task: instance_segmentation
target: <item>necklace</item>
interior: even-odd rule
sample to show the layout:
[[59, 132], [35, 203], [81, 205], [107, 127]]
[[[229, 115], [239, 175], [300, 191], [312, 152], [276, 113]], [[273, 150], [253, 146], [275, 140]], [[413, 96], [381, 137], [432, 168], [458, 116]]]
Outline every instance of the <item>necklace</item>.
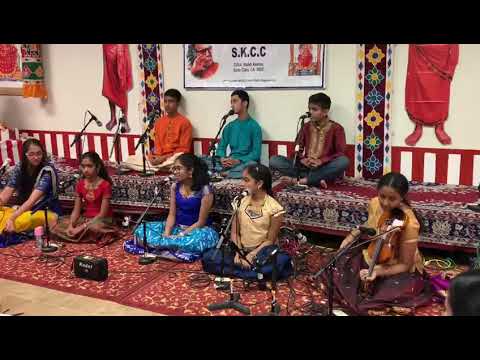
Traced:
[[90, 201], [94, 201], [95, 199], [95, 191], [97, 188], [99, 184], [102, 179], [98, 179], [98, 177], [95, 181], [95, 182], [92, 183], [85, 181], [85, 188], [87, 191], [85, 196], [86, 200]]

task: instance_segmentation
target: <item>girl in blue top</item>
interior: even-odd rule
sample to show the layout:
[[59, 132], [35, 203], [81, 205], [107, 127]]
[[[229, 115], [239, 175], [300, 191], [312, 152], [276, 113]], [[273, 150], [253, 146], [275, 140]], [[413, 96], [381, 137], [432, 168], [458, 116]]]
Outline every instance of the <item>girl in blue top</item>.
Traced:
[[[214, 199], [213, 189], [210, 185], [210, 178], [208, 174], [208, 168], [204, 161], [191, 154], [183, 154], [177, 158], [172, 168], [176, 181], [171, 188], [169, 214], [166, 222], [151, 222], [147, 224], [147, 246], [172, 250], [179, 250], [194, 254], [200, 254], [216, 245], [219, 238], [218, 234], [210, 227], [211, 221], [209, 213], [213, 205]], [[139, 226], [135, 233], [137, 244], [143, 244], [143, 226]]]

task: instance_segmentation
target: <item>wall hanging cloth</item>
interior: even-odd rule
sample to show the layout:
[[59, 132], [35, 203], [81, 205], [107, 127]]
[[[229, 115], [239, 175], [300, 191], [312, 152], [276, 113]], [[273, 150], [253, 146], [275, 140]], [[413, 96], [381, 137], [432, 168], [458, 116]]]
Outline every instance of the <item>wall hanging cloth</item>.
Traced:
[[124, 113], [128, 107], [128, 99], [127, 95], [133, 86], [131, 62], [129, 53], [128, 44], [103, 44], [104, 67], [102, 96], [104, 96], [121, 108]]
[[392, 91], [393, 67], [393, 44], [358, 44], [357, 49], [357, 73], [356, 108], [357, 112], [355, 150], [355, 177], [378, 178], [391, 171], [391, 122], [390, 115]]
[[[164, 92], [163, 69], [162, 57], [160, 44], [138, 44], [138, 51], [140, 71], [140, 82], [142, 109], [142, 123], [144, 130], [148, 125], [149, 119], [155, 117], [155, 113], [158, 111], [159, 116], [162, 116], [164, 111]], [[154, 130], [150, 131], [150, 141], [146, 143], [146, 148], [148, 152], [151, 147], [153, 150], [154, 134]]]
[[48, 95], [45, 83], [45, 77], [41, 49], [41, 44], [22, 44], [21, 48], [22, 58], [23, 89], [23, 97], [30, 97], [46, 99]]
[[436, 135], [439, 141], [443, 144], [451, 144], [451, 139], [444, 130], [444, 123], [448, 116], [449, 111], [450, 89], [455, 69], [458, 63], [459, 55], [459, 44], [424, 44], [422, 45], [410, 44], [407, 73], [405, 95], [405, 102], [406, 110], [410, 118], [415, 124], [415, 131], [404, 140], [408, 145], [412, 146], [416, 144], [422, 135], [422, 126], [434, 126]]

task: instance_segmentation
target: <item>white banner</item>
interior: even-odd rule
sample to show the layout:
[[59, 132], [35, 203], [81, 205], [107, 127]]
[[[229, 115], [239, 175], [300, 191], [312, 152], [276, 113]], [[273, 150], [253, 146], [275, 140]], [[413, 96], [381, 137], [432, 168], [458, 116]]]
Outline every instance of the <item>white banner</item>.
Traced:
[[190, 44], [184, 44], [184, 88], [197, 89], [203, 88], [218, 89], [247, 88], [325, 88], [325, 44]]

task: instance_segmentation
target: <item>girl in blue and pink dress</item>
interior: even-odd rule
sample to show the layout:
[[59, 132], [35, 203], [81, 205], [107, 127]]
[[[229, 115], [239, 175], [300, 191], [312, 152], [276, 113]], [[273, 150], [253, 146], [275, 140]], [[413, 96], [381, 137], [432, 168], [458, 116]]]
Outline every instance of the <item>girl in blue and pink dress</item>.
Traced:
[[[190, 154], [182, 154], [175, 162], [172, 168], [176, 181], [171, 188], [169, 214], [165, 222], [149, 222], [146, 227], [147, 237], [147, 244], [149, 248], [173, 250], [199, 255], [205, 251], [216, 246], [219, 239], [218, 233], [210, 227], [212, 221], [209, 214], [214, 202], [214, 196], [206, 163], [194, 155]], [[134, 235], [138, 244], [143, 246], [143, 226], [139, 226]]]

